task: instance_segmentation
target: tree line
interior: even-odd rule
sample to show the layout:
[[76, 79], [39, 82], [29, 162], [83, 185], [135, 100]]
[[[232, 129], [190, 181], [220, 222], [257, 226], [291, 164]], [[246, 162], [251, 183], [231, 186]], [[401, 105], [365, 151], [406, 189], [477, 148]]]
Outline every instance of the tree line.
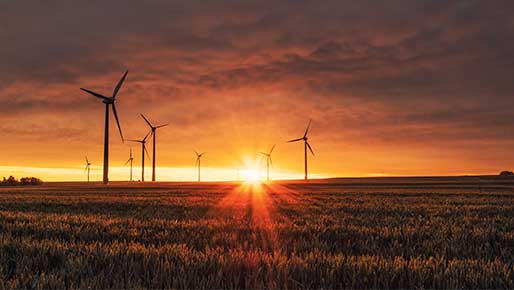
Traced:
[[0, 186], [15, 186], [22, 185], [20, 186], [29, 185], [40, 185], [44, 183], [41, 179], [34, 177], [23, 177], [19, 179], [19, 180], [12, 176], [7, 177], [9, 178], [3, 177], [3, 181], [0, 181]]

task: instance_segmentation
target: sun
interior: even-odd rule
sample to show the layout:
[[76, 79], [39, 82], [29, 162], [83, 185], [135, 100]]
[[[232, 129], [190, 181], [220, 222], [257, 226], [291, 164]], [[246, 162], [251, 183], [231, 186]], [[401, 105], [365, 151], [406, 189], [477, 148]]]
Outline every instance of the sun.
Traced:
[[245, 169], [241, 171], [241, 176], [246, 183], [260, 183], [261, 177], [259, 171], [255, 169]]

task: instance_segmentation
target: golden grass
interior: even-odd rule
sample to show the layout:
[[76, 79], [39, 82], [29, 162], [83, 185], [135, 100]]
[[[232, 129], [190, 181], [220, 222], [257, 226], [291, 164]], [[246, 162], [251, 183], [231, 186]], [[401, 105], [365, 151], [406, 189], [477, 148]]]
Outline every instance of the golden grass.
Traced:
[[289, 185], [285, 184], [256, 185], [214, 184], [199, 186], [190, 184], [182, 186], [91, 188], [77, 186], [43, 187], [24, 189], [1, 189], [0, 194], [0, 288], [514, 288], [514, 194], [503, 189], [481, 193], [467, 188], [379, 188]]

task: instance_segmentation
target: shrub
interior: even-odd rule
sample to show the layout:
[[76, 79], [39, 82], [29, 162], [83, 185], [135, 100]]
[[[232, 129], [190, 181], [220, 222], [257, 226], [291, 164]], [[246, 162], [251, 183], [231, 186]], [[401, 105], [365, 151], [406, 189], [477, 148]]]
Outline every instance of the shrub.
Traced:
[[3, 177], [2, 185], [7, 186], [13, 186], [18, 184], [19, 182], [15, 177], [11, 176], [8, 177], [10, 178], [5, 179], [7, 178]]
[[41, 179], [34, 177], [24, 177], [20, 179], [20, 184], [23, 185], [39, 185], [43, 184], [43, 181]]

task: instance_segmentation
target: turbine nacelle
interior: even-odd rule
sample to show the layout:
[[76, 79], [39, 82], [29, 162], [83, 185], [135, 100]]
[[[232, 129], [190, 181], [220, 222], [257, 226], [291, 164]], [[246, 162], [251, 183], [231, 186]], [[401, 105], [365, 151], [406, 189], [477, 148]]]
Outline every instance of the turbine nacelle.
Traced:
[[259, 152], [268, 158], [271, 159], [271, 155], [276, 145], [275, 143], [270, 150], [269, 153], [261, 152]]
[[153, 126], [151, 122], [142, 114], [140, 114], [141, 116], [148, 125], [153, 133], [155, 133], [156, 129], [158, 129], [169, 125], [169, 123], [164, 124], [156, 126]]
[[146, 140], [150, 134], [150, 131], [149, 134], [148, 132], [142, 140], [138, 140], [132, 139], [126, 141], [132, 142], [136, 142], [144, 144], [146, 143]]
[[295, 139], [293, 139], [286, 142], [290, 143], [293, 142], [304, 141], [305, 144], [313, 156], [315, 155], [312, 148], [311, 147], [308, 141], [308, 137], [307, 136], [311, 123], [312, 120], [309, 120], [309, 122], [303, 137]]
[[105, 104], [114, 104], [115, 100], [115, 99], [111, 97], [112, 98], [108, 98], [101, 101]]

